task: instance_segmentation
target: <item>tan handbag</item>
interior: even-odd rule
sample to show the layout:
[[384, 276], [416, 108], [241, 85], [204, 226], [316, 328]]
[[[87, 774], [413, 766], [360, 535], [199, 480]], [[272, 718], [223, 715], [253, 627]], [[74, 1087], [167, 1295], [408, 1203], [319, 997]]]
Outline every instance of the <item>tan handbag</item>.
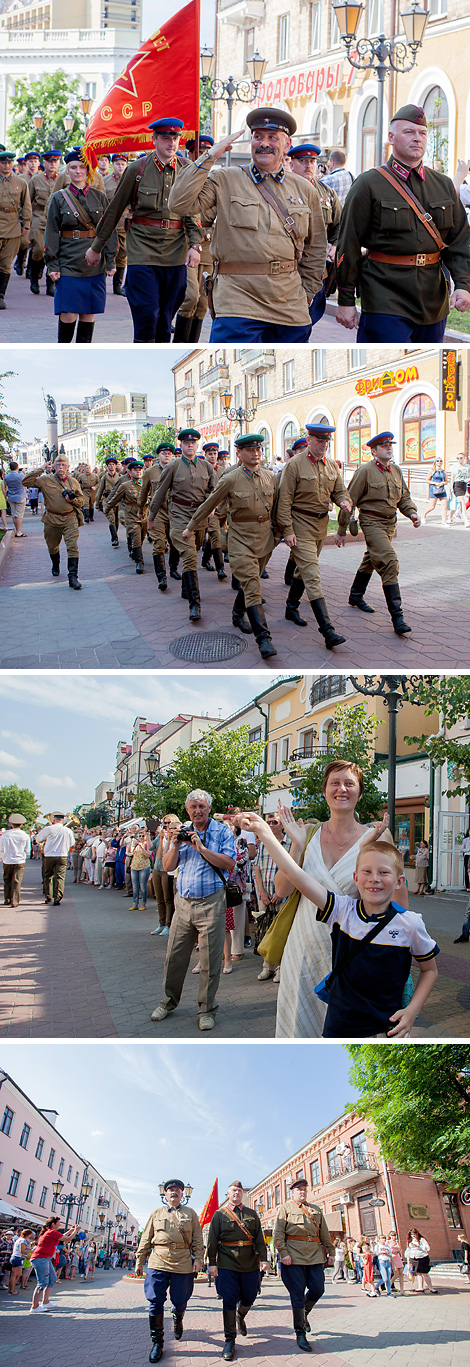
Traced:
[[[258, 946], [258, 954], [264, 958], [268, 963], [278, 966], [280, 964], [301, 896], [299, 891], [295, 890], [288, 898], [277, 914], [266, 934]], [[310, 827], [300, 861], [300, 867], [302, 867], [309, 842], [321, 823], [317, 822]]]

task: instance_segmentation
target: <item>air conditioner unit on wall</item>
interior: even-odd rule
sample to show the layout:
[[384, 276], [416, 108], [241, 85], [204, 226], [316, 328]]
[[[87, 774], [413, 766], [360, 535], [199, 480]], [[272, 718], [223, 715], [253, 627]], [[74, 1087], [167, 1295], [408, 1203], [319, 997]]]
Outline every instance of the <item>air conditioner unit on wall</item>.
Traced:
[[350, 1194], [351, 1193], [345, 1193], [344, 1195], [343, 1193], [341, 1200], [343, 1205], [349, 1204], [353, 1204], [353, 1199]]

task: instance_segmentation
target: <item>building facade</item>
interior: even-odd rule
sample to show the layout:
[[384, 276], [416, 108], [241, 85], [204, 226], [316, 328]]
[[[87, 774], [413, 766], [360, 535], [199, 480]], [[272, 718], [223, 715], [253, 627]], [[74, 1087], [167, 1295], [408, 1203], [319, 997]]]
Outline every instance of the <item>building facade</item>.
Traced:
[[61, 405], [61, 421], [62, 431], [59, 437], [59, 444], [64, 446], [68, 458], [72, 467], [84, 461], [94, 467], [96, 463], [98, 438], [104, 438], [111, 432], [116, 431], [130, 454], [138, 455], [143, 433], [156, 422], [166, 423], [168, 419], [164, 417], [148, 417], [147, 394], [130, 392], [121, 395], [102, 388], [97, 394], [79, 403]]
[[212, 727], [217, 726], [220, 719], [206, 715], [178, 714], [165, 724], [153, 724], [137, 717], [134, 723], [131, 745], [121, 740], [117, 748], [114, 784], [114, 816], [117, 822], [131, 814], [131, 803], [139, 787], [151, 786], [145, 759], [153, 755], [156, 759], [158, 771], [164, 771], [174, 758], [178, 748], [186, 749]]

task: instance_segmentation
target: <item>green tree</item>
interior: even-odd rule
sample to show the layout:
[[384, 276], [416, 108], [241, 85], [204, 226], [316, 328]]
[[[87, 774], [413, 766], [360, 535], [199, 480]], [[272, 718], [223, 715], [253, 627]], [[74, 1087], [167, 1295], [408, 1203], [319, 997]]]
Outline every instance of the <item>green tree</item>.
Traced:
[[361, 703], [352, 707], [338, 707], [335, 713], [334, 726], [329, 733], [327, 753], [317, 755], [310, 766], [293, 779], [296, 803], [302, 807], [302, 815], [323, 821], [328, 818], [329, 810], [322, 792], [322, 786], [325, 766], [333, 760], [343, 760], [355, 763], [362, 768], [364, 776], [364, 793], [357, 806], [357, 813], [361, 822], [366, 822], [380, 815], [384, 807], [385, 797], [378, 787], [378, 781], [386, 765], [375, 760], [375, 740], [376, 726], [384, 724], [373, 717], [368, 716], [366, 703]]
[[427, 753], [432, 764], [436, 767], [447, 764], [448, 774], [451, 787], [442, 791], [460, 795], [467, 795], [470, 781], [470, 743], [464, 740], [448, 736], [448, 729], [454, 727], [458, 722], [466, 719], [470, 711], [470, 678], [466, 676], [443, 677], [437, 676], [429, 680], [421, 679], [417, 685], [416, 694], [427, 716], [437, 712], [441, 715], [443, 726], [438, 735], [405, 736], [408, 745], [416, 744]]
[[[112, 824], [111, 813], [110, 809], [106, 803], [100, 806], [90, 808], [86, 813], [83, 819], [83, 825], [89, 829], [96, 826], [107, 825]], [[76, 809], [74, 814], [79, 815]]]
[[[54, 131], [54, 143], [62, 152], [71, 148], [83, 139], [84, 130], [80, 120], [75, 118], [71, 132], [66, 132], [63, 121], [69, 113], [70, 106], [78, 103], [79, 80], [72, 80], [62, 69], [52, 74], [45, 75], [32, 82], [21, 80], [16, 81], [15, 93], [10, 104], [12, 119], [6, 134], [7, 147], [19, 153], [35, 149], [40, 153], [50, 149], [52, 129]], [[44, 115], [44, 124], [42, 129], [36, 133], [33, 122], [33, 116], [39, 113]]]
[[2, 381], [13, 376], [16, 372], [9, 371], [0, 373], [0, 442], [8, 443], [11, 446], [19, 440], [19, 427], [17, 418], [6, 413], [4, 407], [4, 399]]
[[5, 825], [12, 812], [21, 813], [26, 819], [25, 826], [29, 830], [40, 814], [40, 808], [33, 792], [27, 788], [20, 789], [16, 784], [0, 787], [0, 823]]
[[115, 429], [105, 435], [97, 437], [96, 446], [96, 464], [102, 465], [108, 456], [115, 456], [116, 460], [120, 461], [130, 454], [126, 441], [120, 435], [118, 431]]
[[265, 746], [263, 741], [249, 742], [249, 727], [243, 726], [235, 730], [221, 732], [211, 729], [199, 740], [191, 744], [187, 750], [179, 748], [172, 763], [160, 777], [159, 786], [152, 791], [147, 784], [139, 787], [133, 810], [136, 815], [148, 817], [172, 810], [182, 819], [186, 819], [185, 802], [188, 792], [201, 787], [212, 795], [212, 811], [225, 812], [229, 805], [250, 809], [256, 806], [260, 795], [266, 792], [270, 781], [265, 773], [255, 773], [263, 761]]
[[346, 1045], [352, 1060], [351, 1082], [359, 1091], [359, 1098], [345, 1109], [373, 1121], [383, 1157], [405, 1172], [431, 1171], [435, 1179], [461, 1188], [470, 1182], [470, 1046], [466, 1044], [451, 1045], [410, 1044], [385, 1049], [382, 1045]]
[[139, 453], [140, 457], [147, 455], [154, 455], [159, 444], [165, 441], [169, 441], [173, 446], [175, 443], [175, 431], [163, 423], [156, 423], [144, 431], [139, 442]]

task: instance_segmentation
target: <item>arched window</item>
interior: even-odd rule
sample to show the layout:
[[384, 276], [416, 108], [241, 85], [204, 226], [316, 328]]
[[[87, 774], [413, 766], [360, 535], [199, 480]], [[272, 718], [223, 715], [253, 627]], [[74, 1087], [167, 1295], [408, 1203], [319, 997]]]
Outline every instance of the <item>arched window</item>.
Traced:
[[403, 458], [405, 462], [418, 462], [434, 460], [436, 455], [436, 410], [433, 400], [424, 394], [417, 394], [404, 407], [402, 422], [403, 426]]
[[377, 100], [375, 97], [369, 100], [363, 112], [361, 128], [362, 136], [361, 161], [361, 171], [372, 169], [375, 165], [376, 128], [377, 124]]
[[436, 170], [446, 173], [448, 168], [449, 118], [448, 102], [443, 89], [436, 85], [429, 92], [424, 101], [424, 108], [428, 125], [428, 140], [427, 149], [424, 160]]
[[371, 436], [370, 416], [364, 407], [360, 406], [350, 412], [347, 427], [347, 448], [349, 464], [359, 464], [369, 460], [371, 455], [370, 449], [366, 444]]
[[269, 432], [266, 427], [260, 426], [258, 430], [264, 438], [263, 455], [265, 463], [269, 465], [271, 462], [271, 441]]
[[330, 753], [334, 745], [336, 736], [336, 730], [337, 730], [335, 721], [332, 719], [324, 729], [323, 738], [327, 753]]
[[321, 130], [321, 121], [322, 111], [319, 107], [312, 122], [311, 135], [318, 144], [320, 140]]
[[283, 430], [282, 439], [282, 447], [281, 456], [284, 458], [286, 452], [298, 435], [298, 427], [292, 422], [288, 422]]

